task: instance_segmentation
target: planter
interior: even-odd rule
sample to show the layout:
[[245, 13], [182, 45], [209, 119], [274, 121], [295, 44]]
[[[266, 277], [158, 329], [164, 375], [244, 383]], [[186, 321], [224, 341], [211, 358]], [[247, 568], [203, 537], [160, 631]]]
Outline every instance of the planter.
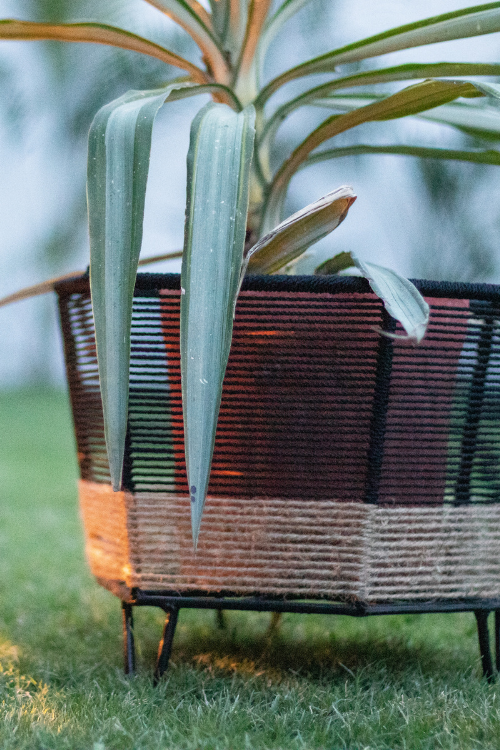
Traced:
[[247, 277], [238, 303], [232, 348], [225, 381], [208, 498], [196, 556], [191, 543], [189, 499], [184, 468], [179, 352], [179, 276], [141, 274], [137, 280], [133, 322], [129, 418], [123, 492], [113, 493], [109, 484], [88, 283], [86, 277], [57, 285], [81, 475], [80, 499], [89, 565], [97, 580], [124, 601], [127, 670], [133, 669], [131, 606], [145, 604], [159, 605], [170, 614], [156, 673], [165, 668], [179, 606], [297, 611], [330, 611], [360, 615], [408, 611], [475, 610], [478, 620], [485, 672], [493, 673], [485, 634], [488, 611], [500, 610], [500, 339], [500, 288], [487, 285], [416, 283], [433, 310], [428, 334], [419, 348], [379, 334], [380, 328], [394, 333], [394, 324], [363, 279], [324, 277]]

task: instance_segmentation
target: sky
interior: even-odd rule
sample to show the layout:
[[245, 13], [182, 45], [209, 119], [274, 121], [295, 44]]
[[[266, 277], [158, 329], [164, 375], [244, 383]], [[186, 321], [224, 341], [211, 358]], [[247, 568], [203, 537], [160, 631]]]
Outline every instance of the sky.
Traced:
[[[85, 152], [67, 148], [52, 108], [43, 104], [49, 86], [41, 68], [36, 45], [14, 42], [0, 42], [0, 74], [6, 63], [17, 71], [13, 82], [0, 79], [0, 86], [15, 85], [20, 91], [19, 101], [30, 102], [30, 116], [19, 129], [0, 115], [0, 297], [53, 275], [86, 267], [88, 260], [88, 241], [83, 230], [80, 249], [70, 258], [61, 257], [56, 267], [47, 269], [34, 259], [34, 249], [43, 242], [53, 224], [81, 184], [85, 168]], [[432, 242], [425, 205], [419, 198], [419, 178], [407, 160], [396, 157], [370, 157], [361, 164], [346, 159], [305, 171], [293, 181], [287, 214], [343, 184], [351, 184], [359, 197], [348, 217], [336, 232], [317, 246], [314, 257], [306, 258], [299, 269], [309, 273], [320, 260], [342, 250], [353, 250], [366, 260], [390, 266], [404, 275], [414, 275], [419, 244]], [[307, 21], [299, 14], [278, 43], [269, 69], [279, 70], [310, 56], [397, 25], [473, 4], [448, 0], [376, 0], [340, 0], [332, 4], [330, 17]], [[182, 247], [186, 176], [185, 159], [188, 146], [190, 121], [203, 103], [201, 99], [179, 102], [162, 109], [155, 127], [148, 187], [142, 257], [178, 249]], [[46, 296], [0, 309], [0, 387], [13, 387], [43, 379], [59, 384], [63, 383], [64, 370], [54, 297]], [[500, 33], [386, 56], [383, 65], [407, 61], [439, 60], [500, 61]], [[464, 194], [485, 233], [493, 238], [500, 212], [500, 195], [495, 167], [489, 167], [487, 177]], [[401, 138], [410, 141], [416, 136], [432, 145], [451, 144], [455, 136], [449, 130], [408, 121], [401, 129]], [[156, 11], [140, 0], [130, 2], [129, 26], [132, 30], [140, 12], [141, 24], [153, 24]], [[0, 0], [0, 17], [27, 18], [22, 0]], [[314, 122], [315, 112], [307, 112], [292, 119], [282, 133], [293, 140], [294, 127]], [[178, 261], [150, 268], [154, 270], [177, 271], [181, 267]], [[286, 43], [295, 29], [305, 30], [301, 43]], [[388, 129], [380, 128], [380, 143], [390, 136]], [[330, 42], [330, 34], [318, 33], [329, 23], [334, 44]], [[458, 177], [468, 183], [467, 164]], [[89, 10], [99, 8], [102, 17], [102, 4], [89, 2]], [[106, 4], [111, 20], [116, 2]]]

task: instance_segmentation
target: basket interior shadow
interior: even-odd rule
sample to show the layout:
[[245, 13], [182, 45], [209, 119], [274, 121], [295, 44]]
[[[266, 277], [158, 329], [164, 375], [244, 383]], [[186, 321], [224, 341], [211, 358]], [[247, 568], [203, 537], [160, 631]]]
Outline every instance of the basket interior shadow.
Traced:
[[57, 286], [81, 475], [80, 498], [89, 564], [99, 582], [121, 597], [124, 607], [128, 670], [132, 669], [131, 605], [153, 603], [166, 609], [169, 621], [162, 650], [165, 667], [179, 606], [192, 606], [300, 611], [335, 611], [360, 615], [408, 611], [475, 610], [482, 635], [483, 669], [492, 674], [491, 658], [485, 644], [488, 611], [500, 609], [500, 288], [485, 285], [415, 282], [432, 307], [429, 332], [420, 347], [379, 333], [401, 333], [365, 280], [352, 277], [246, 277], [237, 307], [232, 348], [225, 379], [209, 492], [196, 556], [192, 551], [189, 498], [184, 465], [179, 343], [179, 276], [146, 274], [138, 276], [133, 312], [129, 418], [122, 492], [113, 493], [109, 484], [88, 278], [64, 282]]

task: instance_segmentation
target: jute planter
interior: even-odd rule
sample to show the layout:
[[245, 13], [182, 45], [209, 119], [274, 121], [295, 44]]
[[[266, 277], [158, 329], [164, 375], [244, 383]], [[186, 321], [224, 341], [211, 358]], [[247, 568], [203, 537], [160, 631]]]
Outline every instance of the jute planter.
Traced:
[[192, 550], [189, 501], [184, 467], [179, 352], [179, 276], [142, 275], [138, 278], [134, 306], [129, 419], [123, 491], [114, 494], [109, 486], [88, 280], [84, 278], [58, 285], [68, 375], [81, 470], [80, 497], [89, 565], [99, 582], [123, 598], [130, 670], [132, 666], [130, 621], [131, 605], [153, 603], [171, 614], [157, 671], [165, 667], [179, 606], [305, 611], [333, 611], [360, 614], [405, 611], [475, 610], [479, 621], [484, 670], [493, 672], [485, 638], [487, 612], [500, 609], [500, 288], [484, 285], [417, 283], [433, 309], [428, 335], [419, 347], [379, 334], [399, 332], [365, 281], [357, 278], [248, 277], [238, 303], [231, 354], [226, 376], [208, 498], [196, 556]]

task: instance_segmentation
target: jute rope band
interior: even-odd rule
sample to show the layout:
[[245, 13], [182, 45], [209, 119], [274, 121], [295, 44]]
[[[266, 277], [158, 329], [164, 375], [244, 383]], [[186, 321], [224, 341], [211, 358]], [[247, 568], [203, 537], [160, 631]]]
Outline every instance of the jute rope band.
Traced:
[[80, 501], [86, 536], [86, 553], [92, 571], [95, 577], [149, 590], [195, 591], [249, 593], [356, 599], [370, 603], [379, 601], [448, 599], [500, 597], [500, 507], [491, 505], [390, 507], [322, 500], [312, 503], [276, 498], [208, 498], [198, 552], [193, 554], [187, 497], [169, 493], [113, 493], [109, 485], [80, 481]]

